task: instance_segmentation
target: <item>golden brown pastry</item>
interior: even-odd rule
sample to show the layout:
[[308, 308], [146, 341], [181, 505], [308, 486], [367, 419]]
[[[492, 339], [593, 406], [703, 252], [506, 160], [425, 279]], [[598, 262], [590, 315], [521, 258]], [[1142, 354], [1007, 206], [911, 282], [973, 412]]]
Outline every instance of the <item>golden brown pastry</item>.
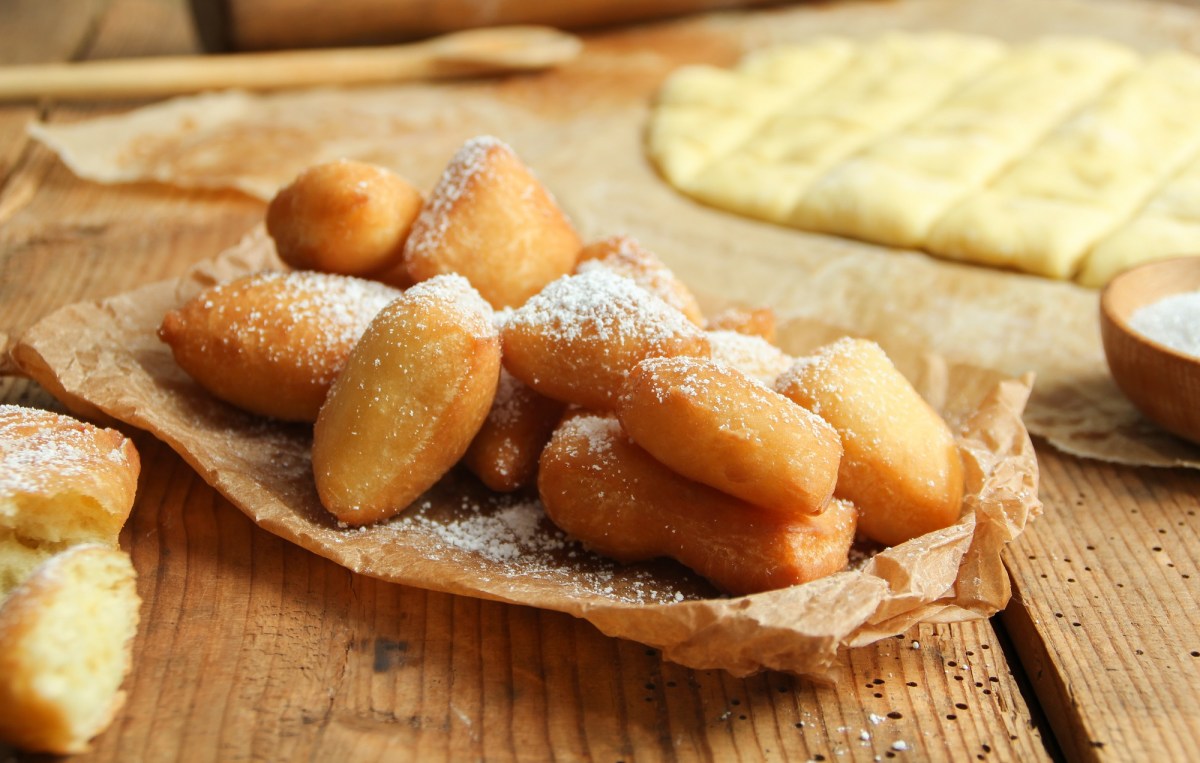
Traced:
[[129, 556], [118, 549], [94, 544], [73, 545], [42, 564], [0, 604], [0, 739], [32, 751], [65, 754], [86, 751], [89, 740], [107, 727], [125, 699], [120, 687], [131, 666], [133, 641], [138, 624], [140, 600], [136, 591], [135, 574]]
[[580, 252], [576, 272], [581, 273], [595, 267], [605, 267], [622, 276], [629, 278], [687, 316], [696, 325], [704, 325], [704, 317], [695, 298], [688, 289], [660, 259], [631, 236], [618, 235], [602, 239], [586, 246]]
[[0, 405], [0, 597], [13, 588], [37, 566], [54, 554], [78, 543], [93, 542], [114, 546], [134, 503], [141, 462], [134, 444], [118, 431], [103, 429], [65, 415], [13, 405]]
[[422, 204], [422, 196], [411, 184], [386, 168], [358, 161], [343, 160], [311, 166], [277, 193], [269, 204], [266, 215], [266, 227], [282, 260], [293, 268], [356, 276], [372, 277], [399, 265], [405, 241]]
[[324, 506], [341, 522], [352, 525], [370, 524], [396, 515], [445, 474], [461, 458], [486, 419], [497, 388], [500, 366], [500, 343], [490, 307], [461, 275], [439, 276], [415, 285], [378, 315], [355, 346], [322, 407], [314, 429], [312, 460], [317, 490]]
[[778, 391], [827, 420], [841, 435], [844, 452], [835, 494], [853, 501], [862, 510], [859, 532], [866, 537], [891, 546], [952, 524], [959, 518], [963, 487], [963, 466], [955, 441], [944, 420], [925, 402], [875, 342], [844, 337], [818, 350], [812, 357], [802, 358], [777, 381]]
[[803, 583], [844, 569], [854, 535], [857, 512], [849, 502], [833, 501], [823, 514], [787, 519], [761, 511], [738, 499], [677, 474], [631, 441], [613, 417], [583, 415], [570, 418], [557, 429], [542, 455], [538, 482], [540, 495], [548, 515], [555, 524], [596, 551], [625, 563], [665, 556], [672, 557], [729, 593], [746, 594]]
[[490, 489], [500, 492], [511, 492], [534, 482], [539, 455], [562, 416], [566, 404], [542, 396], [501, 368], [497, 391], [486, 420], [472, 442], [464, 458], [464, 464]]
[[711, 317], [707, 322], [707, 328], [711, 331], [731, 331], [748, 335], [757, 335], [769, 343], [774, 344], [777, 339], [777, 317], [770, 307], [752, 308], [733, 307], [724, 310]]
[[681, 357], [647, 359], [631, 370], [621, 395], [617, 412], [622, 425], [633, 441], [676, 472], [734, 496], [775, 515], [788, 518], [821, 513], [828, 506], [836, 484], [842, 449], [837, 432], [819, 417], [735, 369], [711, 360]]
[[130, 668], [130, 644], [137, 627], [139, 604], [131, 561], [115, 544], [133, 505], [141, 463], [133, 443], [116, 430], [104, 429], [52, 412], [0, 404], [0, 741], [40, 752], [69, 753], [86, 749], [89, 740], [106, 727], [124, 699], [118, 688]]
[[547, 191], [506, 144], [491, 136], [481, 136], [468, 141], [453, 157], [417, 219], [404, 251], [404, 265], [415, 282], [446, 273], [462, 273], [495, 308], [520, 305], [551, 281], [571, 272], [582, 244], [572, 226]]
[[595, 409], [612, 409], [627, 372], [646, 357], [686, 355], [707, 356], [710, 350], [703, 332], [684, 315], [631, 281], [606, 269], [602, 268], [557, 280], [514, 312], [502, 331], [505, 367], [515, 376], [546, 397]]
[[334, 377], [372, 318], [386, 305], [401, 295], [400, 291], [374, 281], [323, 273], [296, 271], [259, 273], [211, 288], [165, 316], [158, 334], [171, 348], [178, 365], [213, 395], [249, 412], [289, 421], [314, 422]]
[[772, 387], [778, 376], [791, 367], [794, 359], [756, 333], [744, 333], [728, 330], [710, 330], [706, 332], [712, 352], [712, 359], [736, 369], [765, 384]]

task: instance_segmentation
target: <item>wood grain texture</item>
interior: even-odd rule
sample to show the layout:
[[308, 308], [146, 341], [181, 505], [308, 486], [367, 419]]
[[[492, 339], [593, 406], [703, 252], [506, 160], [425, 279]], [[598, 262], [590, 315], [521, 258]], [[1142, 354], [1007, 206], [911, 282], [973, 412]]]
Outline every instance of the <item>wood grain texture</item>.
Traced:
[[[569, 616], [390, 585], [351, 573], [253, 527], [160, 442], [136, 433], [144, 464], [138, 504], [123, 537], [139, 572], [145, 605], [126, 707], [84, 760], [265, 760], [269, 759], [442, 760], [481, 759], [541, 760], [818, 759], [872, 760], [905, 755], [952, 761], [962, 750], [993, 750], [1010, 758], [1045, 759], [1044, 746], [990, 623], [927, 627], [854, 653], [840, 688], [815, 687], [775, 673], [743, 680], [674, 666], [643, 646], [606, 637]], [[175, 274], [232, 243], [262, 216], [262, 205], [233, 193], [189, 193], [152, 185], [105, 187], [79, 182], [44, 148], [24, 145], [0, 200], [8, 218], [0, 233], [0, 331], [16, 333], [61, 304], [108, 295]], [[95, 48], [135, 54], [122, 39], [146, 34], [139, 2], [113, 2], [96, 26]], [[45, 392], [25, 381], [7, 380], [0, 385], [0, 399], [58, 408]], [[109, 107], [49, 109], [48, 119], [71, 120]]]
[[1047, 511], [1034, 532], [1021, 537], [1006, 555], [1017, 594], [1003, 619], [1064, 751], [1078, 760], [1200, 760], [1200, 606], [1200, 474], [1183, 470], [1136, 469], [1082, 461], [1043, 448], [1039, 453]]
[[992, 752], [1002, 759], [1048, 760], [989, 623], [923, 627], [852, 654], [846, 679], [837, 688], [810, 685], [776, 673], [738, 680], [718, 671], [694, 671], [663, 662], [656, 650], [603, 636], [590, 625], [562, 614], [422, 591], [358, 576], [262, 531], [208, 487], [172, 452], [146, 435], [134, 434], [144, 462], [139, 501], [122, 537], [140, 573], [139, 590], [145, 601], [126, 707], [84, 760], [573, 760], [778, 759], [874, 760], [908, 753], [927, 760], [956, 760], [963, 751]]
[[[848, 654], [846, 677], [837, 687], [813, 686], [776, 673], [743, 679], [666, 664], [654, 650], [610, 638], [566, 615], [422, 591], [358, 576], [255, 528], [160, 442], [135, 432], [144, 463], [138, 503], [123, 538], [139, 572], [145, 605], [127, 705], [85, 760], [665, 760], [1048, 760], [1055, 754], [1020, 686], [1025, 675], [1069, 758], [1099, 761], [1200, 758], [1200, 616], [1197, 601], [1200, 474], [1128, 469], [1067, 458], [1039, 444], [1047, 512], [1007, 555], [1018, 595], [1003, 619], [1014, 651], [991, 622], [926, 626]], [[23, 137], [34, 108], [0, 108], [0, 332], [15, 333], [62, 304], [112, 294], [180, 272], [233, 242], [262, 216], [262, 204], [233, 193], [189, 193], [155, 185], [103, 187], [77, 181], [51, 154]], [[0, 49], [4, 62], [192, 51], [183, 0], [127, 0], [69, 4], [74, 15], [55, 27], [67, 3], [20, 0], [5, 4]], [[0, 401], [61, 409], [43, 390], [24, 380], [0, 378]], [[113, 106], [65, 109], [48, 103], [46, 118], [71, 121]], [[38, 759], [0, 749], [0, 760]]]

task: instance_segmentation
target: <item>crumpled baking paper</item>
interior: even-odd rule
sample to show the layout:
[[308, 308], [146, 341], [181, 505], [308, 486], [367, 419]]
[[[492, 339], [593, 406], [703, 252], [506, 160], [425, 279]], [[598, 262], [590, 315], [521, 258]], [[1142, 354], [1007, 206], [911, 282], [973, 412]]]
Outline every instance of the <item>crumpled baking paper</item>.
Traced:
[[[363, 529], [340, 527], [319, 503], [310, 470], [311, 426], [274, 422], [246, 414], [212, 398], [181, 371], [155, 332], [165, 312], [215, 283], [281, 264], [261, 228], [237, 247], [178, 280], [158, 283], [102, 301], [65, 306], [28, 330], [11, 349], [16, 364], [79, 415], [112, 418], [149, 431], [176, 450], [208, 482], [261, 527], [362, 574], [423, 588], [557, 610], [588, 620], [605, 633], [657, 647], [670, 660], [698, 669], [721, 668], [739, 676], [770, 668], [828, 681], [837, 675], [841, 650], [892, 635], [919, 621], [949, 621], [988, 616], [1004, 607], [1011, 594], [1000, 551], [1039, 513], [1037, 460], [1021, 415], [1033, 381], [946, 361], [893, 339], [882, 342], [898, 366], [956, 430], [967, 477], [964, 511], [958, 524], [874, 555], [855, 568], [800, 586], [735, 598], [722, 597], [685, 569], [669, 561], [621, 566], [588, 552], [549, 524], [534, 496], [497, 497], [466, 473], [456, 469], [395, 520]], [[822, 324], [797, 319], [781, 326], [780, 346], [798, 355], [840, 334]]]

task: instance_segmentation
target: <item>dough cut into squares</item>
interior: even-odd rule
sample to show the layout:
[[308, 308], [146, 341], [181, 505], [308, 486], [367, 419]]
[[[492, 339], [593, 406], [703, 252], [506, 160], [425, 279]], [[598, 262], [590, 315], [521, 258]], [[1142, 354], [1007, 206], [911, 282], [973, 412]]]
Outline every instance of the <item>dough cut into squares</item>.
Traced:
[[1187, 106], [1200, 98], [1200, 59], [1180, 52], [1160, 55], [1122, 79], [1089, 106], [1063, 124], [988, 187], [965, 198], [934, 226], [925, 248], [944, 257], [1003, 266], [1057, 278], [1070, 278], [1094, 243], [1122, 224], [1200, 148], [1200, 133]]
[[803, 46], [782, 46], [749, 56], [734, 71], [703, 65], [683, 67], [672, 74], [660, 89], [648, 130], [647, 142], [649, 154], [669, 180], [677, 185], [684, 184], [702, 169], [746, 140], [759, 126], [766, 116], [783, 108], [792, 100], [809, 92], [824, 82], [854, 54], [855, 46], [847, 40], [831, 38]]
[[1154, 260], [1185, 255], [1200, 254], [1200, 160], [1193, 160], [1189, 166], [1160, 190], [1136, 216], [1097, 244], [1087, 256], [1077, 280], [1084, 286], [1101, 287], [1118, 273], [1135, 265]]
[[1054, 127], [1135, 64], [1138, 58], [1128, 49], [1100, 40], [1081, 38], [1051, 38], [1017, 49], [909, 126], [865, 148], [861, 153], [833, 167], [812, 185], [789, 220], [798, 227], [901, 247], [921, 247], [931, 227], [953, 204], [995, 176]]
[[919, 35], [890, 34], [867, 46], [825, 84], [769, 118], [746, 142], [680, 186], [688, 193], [712, 205], [775, 222], [789, 223], [794, 208], [817, 177], [832, 165], [866, 145], [881, 134], [906, 123], [925, 112], [1001, 57], [1005, 46], [993, 40], [963, 35], [943, 34]]

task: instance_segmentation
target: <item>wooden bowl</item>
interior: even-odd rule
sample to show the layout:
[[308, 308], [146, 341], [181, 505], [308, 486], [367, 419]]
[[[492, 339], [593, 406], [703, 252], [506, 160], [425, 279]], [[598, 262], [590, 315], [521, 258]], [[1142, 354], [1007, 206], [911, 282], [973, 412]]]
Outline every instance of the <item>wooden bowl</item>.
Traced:
[[1118, 387], [1144, 416], [1169, 432], [1200, 444], [1200, 359], [1171, 348], [1134, 331], [1129, 325], [1129, 318], [1139, 308], [1173, 294], [1200, 290], [1200, 257], [1181, 257], [1151, 262], [1128, 270], [1112, 279], [1102, 292], [1100, 302], [1100, 317], [1102, 340], [1109, 369]]

